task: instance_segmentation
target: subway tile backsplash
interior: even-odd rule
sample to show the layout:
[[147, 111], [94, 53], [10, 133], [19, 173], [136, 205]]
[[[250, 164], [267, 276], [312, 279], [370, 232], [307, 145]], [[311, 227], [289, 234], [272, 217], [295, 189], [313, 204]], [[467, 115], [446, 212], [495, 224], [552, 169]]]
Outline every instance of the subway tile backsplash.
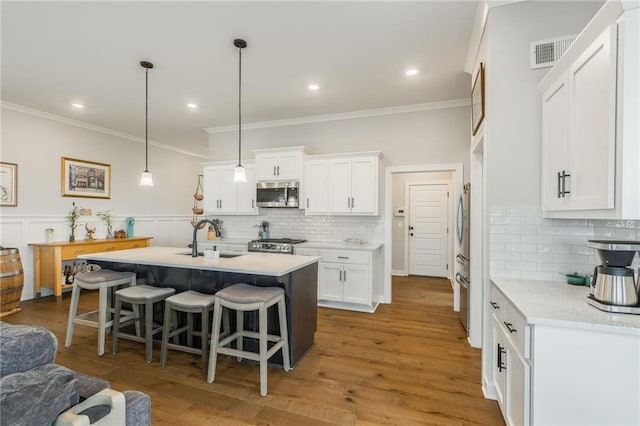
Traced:
[[[490, 276], [559, 281], [566, 281], [565, 273], [575, 272], [584, 273], [592, 273], [594, 267], [600, 263], [596, 251], [587, 246], [588, 239], [607, 239], [640, 240], [640, 221], [626, 220], [547, 219], [542, 217], [541, 209], [531, 207], [493, 207], [490, 211]], [[633, 267], [638, 268], [640, 261], [637, 255]]]
[[296, 209], [275, 209], [261, 208], [259, 216], [232, 216], [210, 215], [209, 218], [218, 218], [223, 220], [222, 233], [225, 238], [241, 238], [254, 239], [258, 237], [258, 229], [257, 224], [264, 220], [269, 221], [270, 238], [299, 238], [316, 241], [342, 241], [348, 238], [355, 238], [370, 242], [382, 242], [384, 238], [383, 225], [383, 216], [370, 217], [356, 216], [305, 216], [304, 210]]

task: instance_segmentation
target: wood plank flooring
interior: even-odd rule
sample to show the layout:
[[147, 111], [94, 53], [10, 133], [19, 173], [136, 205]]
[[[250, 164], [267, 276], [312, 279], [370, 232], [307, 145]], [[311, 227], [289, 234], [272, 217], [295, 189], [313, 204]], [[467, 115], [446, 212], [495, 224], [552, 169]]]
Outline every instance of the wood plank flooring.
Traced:
[[[22, 311], [1, 319], [9, 323], [43, 325], [55, 333], [59, 343], [57, 362], [77, 371], [109, 380], [116, 390], [136, 389], [149, 394], [152, 400], [153, 425], [266, 424], [282, 425], [375, 424], [504, 425], [497, 403], [483, 398], [481, 388], [481, 352], [469, 346], [456, 314], [451, 309], [452, 292], [448, 280], [419, 277], [395, 277], [393, 283], [393, 304], [380, 306], [374, 314], [319, 308], [316, 344], [294, 369], [287, 373], [274, 366], [269, 366], [268, 395], [263, 399], [259, 394], [259, 366], [223, 357], [219, 358], [215, 382], [209, 385], [201, 374], [199, 356], [170, 350], [167, 367], [159, 366], [159, 347], [154, 347], [154, 361], [150, 365], [145, 362], [143, 344], [120, 340], [118, 354], [105, 353], [103, 357], [96, 356], [97, 330], [76, 325], [72, 347], [65, 349], [64, 344], [69, 295], [58, 303], [51, 297], [21, 303]], [[83, 293], [80, 310], [89, 310], [98, 305], [96, 294]]]

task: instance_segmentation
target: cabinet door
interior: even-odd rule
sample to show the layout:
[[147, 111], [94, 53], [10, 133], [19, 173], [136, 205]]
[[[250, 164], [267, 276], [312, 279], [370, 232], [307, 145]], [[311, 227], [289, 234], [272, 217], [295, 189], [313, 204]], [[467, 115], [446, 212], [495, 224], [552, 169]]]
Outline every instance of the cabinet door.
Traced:
[[329, 212], [334, 213], [351, 213], [351, 159], [337, 159], [335, 160], [330, 160], [328, 164], [328, 198]]
[[378, 175], [377, 171], [378, 163], [377, 159], [366, 158], [360, 159], [353, 159], [351, 163], [351, 212], [362, 214], [377, 214], [377, 194], [378, 188], [377, 179]]
[[615, 145], [616, 77], [616, 26], [612, 25], [587, 49], [569, 69], [569, 77], [571, 98], [573, 130], [573, 157], [574, 161], [571, 179], [571, 209], [614, 209]]
[[220, 169], [220, 207], [218, 210], [219, 213], [235, 213], [237, 206], [237, 184], [233, 182], [234, 167], [225, 167]]
[[371, 304], [372, 298], [372, 286], [370, 270], [370, 266], [356, 265], [349, 265], [347, 264], [343, 266], [343, 302], [362, 304]]
[[336, 263], [319, 262], [318, 273], [318, 299], [320, 300], [335, 301], [342, 302], [343, 300], [342, 264]]
[[327, 170], [327, 160], [312, 160], [305, 163], [305, 177], [304, 181], [305, 187], [305, 200], [300, 200], [306, 214], [317, 213], [326, 213], [328, 210], [328, 193]]
[[530, 425], [530, 411], [529, 407], [530, 393], [530, 367], [526, 360], [510, 346], [508, 349], [508, 359], [507, 376], [508, 390], [506, 415], [507, 419], [507, 424], [518, 425]]
[[[542, 194], [542, 210], [560, 210], [564, 209], [571, 195], [562, 196], [562, 179], [557, 175], [563, 171], [570, 175], [572, 167], [570, 137], [569, 100], [569, 88], [567, 73], [561, 79], [542, 95]], [[570, 191], [570, 187], [566, 187], [566, 191]]]
[[247, 179], [247, 183], [237, 183], [237, 212], [244, 214], [257, 214], [258, 210], [255, 203], [256, 195], [256, 186], [255, 167], [252, 165], [245, 165]]
[[500, 323], [494, 318], [493, 325], [493, 377], [498, 403], [504, 415], [505, 411], [505, 403], [507, 392], [507, 356], [506, 339], [502, 332]]
[[277, 164], [277, 158], [276, 154], [261, 154], [260, 156], [256, 156], [255, 160], [256, 172], [256, 181], [273, 180], [276, 178]]
[[276, 178], [280, 180], [300, 180], [302, 172], [301, 167], [301, 160], [302, 158], [300, 153], [295, 152], [293, 153], [283, 153], [278, 155], [276, 167]]
[[203, 171], [203, 208], [206, 213], [219, 213], [220, 187], [220, 168], [205, 168]]

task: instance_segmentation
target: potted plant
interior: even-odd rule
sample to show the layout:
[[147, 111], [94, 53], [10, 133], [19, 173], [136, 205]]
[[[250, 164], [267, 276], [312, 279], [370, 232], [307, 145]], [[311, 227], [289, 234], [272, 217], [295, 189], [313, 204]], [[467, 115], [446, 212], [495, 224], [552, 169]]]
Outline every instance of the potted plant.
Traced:
[[71, 231], [71, 233], [69, 237], [69, 242], [74, 242], [75, 240], [75, 231], [77, 226], [77, 222], [79, 215], [78, 207], [75, 204], [75, 202], [71, 202], [73, 207], [72, 209], [67, 216], [67, 219], [69, 223]]
[[106, 227], [107, 235], [106, 233], [106, 238], [113, 238], [112, 229], [112, 215], [110, 210], [106, 210], [101, 212], [97, 212], [96, 214], [104, 223]]

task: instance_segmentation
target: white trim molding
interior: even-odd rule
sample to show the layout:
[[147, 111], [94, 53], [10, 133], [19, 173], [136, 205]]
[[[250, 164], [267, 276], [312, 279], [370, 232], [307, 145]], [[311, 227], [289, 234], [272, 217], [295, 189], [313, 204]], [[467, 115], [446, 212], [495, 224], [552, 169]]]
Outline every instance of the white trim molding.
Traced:
[[[258, 122], [243, 124], [243, 130], [289, 126], [332, 121], [345, 120], [406, 113], [471, 106], [469, 98], [437, 102], [373, 109], [331, 114], [319, 115], [287, 119]], [[234, 132], [239, 129], [235, 124], [228, 126], [220, 126], [207, 128], [203, 129], [209, 134]]]
[[[4, 101], [0, 101], [0, 106], [6, 109], [15, 111], [77, 127], [97, 132], [143, 144], [145, 144], [145, 139], [122, 132], [87, 123], [79, 120], [72, 119], [16, 104]], [[174, 152], [199, 158], [208, 159], [207, 155], [198, 153], [180, 148], [175, 146], [155, 141], [149, 140], [149, 144], [159, 148]]]

